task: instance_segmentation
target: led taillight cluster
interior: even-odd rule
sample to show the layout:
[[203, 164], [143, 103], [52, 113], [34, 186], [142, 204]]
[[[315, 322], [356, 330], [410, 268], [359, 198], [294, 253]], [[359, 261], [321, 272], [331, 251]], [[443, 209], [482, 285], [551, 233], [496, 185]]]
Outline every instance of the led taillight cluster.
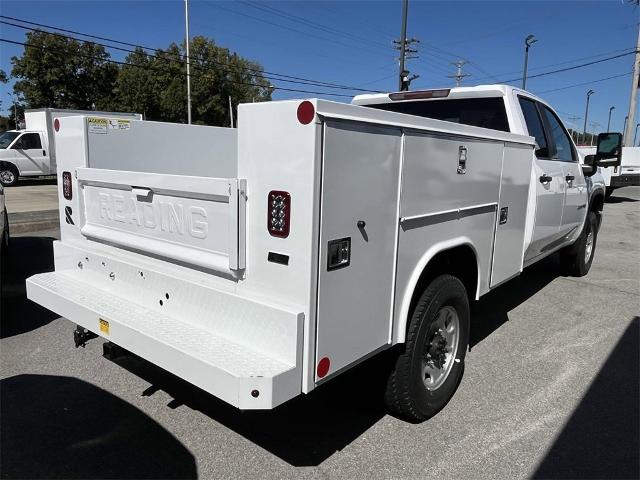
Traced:
[[284, 191], [271, 191], [268, 195], [268, 231], [273, 236], [285, 238], [289, 235], [290, 229], [291, 201], [291, 197], [289, 193]]
[[63, 195], [66, 200], [72, 200], [72, 180], [71, 173], [67, 171], [63, 171]]

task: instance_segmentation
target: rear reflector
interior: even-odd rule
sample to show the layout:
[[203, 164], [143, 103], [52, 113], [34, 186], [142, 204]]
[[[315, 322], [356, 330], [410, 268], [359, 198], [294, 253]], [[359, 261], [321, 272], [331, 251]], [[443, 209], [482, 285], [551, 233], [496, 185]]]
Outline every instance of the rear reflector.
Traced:
[[319, 362], [317, 366], [317, 376], [320, 378], [324, 378], [322, 377], [326, 376], [329, 371], [330, 367], [330, 359], [327, 357], [323, 357]]
[[448, 96], [450, 92], [450, 89], [442, 89], [438, 90], [433, 90], [413, 91], [392, 93], [388, 96], [392, 100], [406, 100], [423, 99], [440, 98], [444, 98]]
[[268, 211], [268, 230], [271, 235], [277, 237], [285, 238], [289, 235], [290, 229], [291, 197], [289, 193], [284, 191], [271, 191], [268, 195], [268, 203], [267, 207]]
[[54, 121], [54, 128], [56, 132], [58, 132], [60, 128], [60, 123], [59, 119], [56, 118]]
[[297, 113], [297, 117], [299, 122], [304, 125], [308, 124], [312, 122], [315, 116], [315, 109], [313, 105], [310, 101], [304, 101], [298, 106]]
[[72, 200], [72, 182], [71, 173], [67, 171], [63, 172], [63, 195], [66, 200]]

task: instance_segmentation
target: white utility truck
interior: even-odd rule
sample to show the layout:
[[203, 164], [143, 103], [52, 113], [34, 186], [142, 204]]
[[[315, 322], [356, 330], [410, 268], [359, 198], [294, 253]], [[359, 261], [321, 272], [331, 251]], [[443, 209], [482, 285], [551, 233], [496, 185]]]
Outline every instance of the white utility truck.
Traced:
[[[640, 186], [640, 147], [622, 147], [622, 157], [620, 166], [610, 167], [602, 169], [602, 174], [606, 187], [606, 196], [609, 197], [615, 189], [630, 186]], [[583, 155], [591, 155], [596, 153], [596, 147], [586, 146], [578, 146], [579, 153]]]
[[58, 157], [61, 240], [55, 243], [55, 271], [27, 279], [27, 297], [77, 324], [74, 340], [81, 345], [96, 333], [241, 409], [269, 409], [311, 390], [378, 352], [398, 344], [385, 398], [390, 409], [407, 419], [422, 420], [434, 414], [450, 399], [462, 374], [470, 328], [469, 303], [522, 272], [526, 266], [560, 249], [568, 273], [586, 275], [593, 257], [605, 188], [590, 181], [596, 166], [618, 163], [620, 134], [601, 134], [598, 153], [582, 168], [568, 133], [548, 105], [526, 92], [504, 85], [357, 97], [352, 105], [321, 100], [283, 101], [240, 105], [238, 129], [133, 121], [128, 129], [93, 131], [90, 117], [61, 117], [55, 143]]
[[60, 118], [68, 116], [89, 115], [95, 118], [101, 117], [102, 124], [106, 125], [107, 118], [112, 119], [111, 128], [126, 128], [129, 120], [141, 120], [142, 116], [138, 114], [42, 108], [44, 109], [25, 110], [25, 120], [26, 130], [10, 130], [0, 134], [0, 183], [5, 186], [12, 186], [17, 184], [19, 177], [55, 175], [57, 170], [56, 165], [54, 129], [54, 118]]

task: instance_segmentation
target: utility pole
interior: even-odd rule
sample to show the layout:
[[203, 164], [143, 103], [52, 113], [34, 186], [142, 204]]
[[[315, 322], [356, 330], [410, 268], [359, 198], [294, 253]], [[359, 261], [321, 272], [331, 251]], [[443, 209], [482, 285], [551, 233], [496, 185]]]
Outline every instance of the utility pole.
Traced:
[[[402, 14], [401, 35], [400, 41], [399, 78], [399, 91], [405, 90], [405, 81], [404, 83], [405, 75], [405, 66], [406, 44], [407, 43], [406, 38], [407, 18], [408, 14], [408, 0], [403, 0]], [[408, 84], [407, 87], [408, 90]]]
[[470, 74], [463, 74], [462, 71], [462, 67], [468, 62], [464, 60], [460, 60], [456, 62], [451, 62], [451, 64], [455, 66], [457, 69], [457, 71], [455, 75], [449, 75], [448, 78], [455, 78], [456, 82], [456, 87], [460, 87], [461, 83], [461, 81], [463, 78], [471, 76]]
[[233, 128], [234, 128], [234, 122], [233, 109], [231, 96], [228, 97], [229, 101], [229, 105], [230, 123], [230, 127]]
[[526, 85], [528, 66], [528, 61], [529, 49], [533, 43], [537, 42], [537, 39], [535, 39], [534, 35], [530, 34], [525, 39], [525, 53], [523, 73], [523, 78], [522, 89], [524, 90], [526, 89]]
[[586, 107], [585, 116], [584, 120], [583, 137], [583, 142], [586, 138], [586, 132], [588, 116], [588, 115], [590, 96], [596, 92], [594, 90], [590, 90], [587, 92]]
[[638, 128], [640, 125], [640, 123], [636, 124], [633, 143], [631, 146], [635, 146], [636, 145], [636, 141]]
[[13, 102], [14, 108], [14, 113], [15, 129], [18, 130], [19, 130], [18, 120], [17, 111], [17, 105], [15, 100], [15, 98]]
[[624, 140], [626, 137], [625, 135], [627, 123], [628, 121], [628, 116], [629, 115], [625, 116], [623, 130], [622, 128], [623, 136], [623, 146], [624, 144]]
[[611, 106], [609, 110], [609, 113], [607, 127], [606, 132], [609, 132], [610, 130], [610, 124], [612, 111], [615, 109], [615, 106]]
[[631, 137], [631, 130], [635, 121], [635, 116], [637, 101], [637, 94], [640, 78], [640, 26], [639, 26], [637, 43], [634, 61], [632, 82], [628, 116], [628, 120], [624, 134], [624, 146], [634, 146], [629, 144], [629, 140]]
[[409, 76], [410, 72], [406, 68], [406, 60], [419, 57], [415, 56], [409, 56], [409, 55], [418, 53], [416, 49], [412, 49], [411, 45], [415, 43], [419, 43], [419, 40], [415, 38], [407, 39], [406, 36], [408, 9], [408, 0], [403, 0], [402, 17], [401, 36], [400, 40], [394, 40], [395, 48], [399, 50], [399, 91], [405, 91], [409, 89], [411, 81], [419, 77], [418, 75]]
[[185, 0], [185, 25], [186, 37], [185, 41], [186, 45], [186, 69], [187, 91], [187, 123], [190, 124], [192, 123], [191, 107], [191, 93], [190, 70], [190, 46], [189, 23], [189, 15], [188, 0]]

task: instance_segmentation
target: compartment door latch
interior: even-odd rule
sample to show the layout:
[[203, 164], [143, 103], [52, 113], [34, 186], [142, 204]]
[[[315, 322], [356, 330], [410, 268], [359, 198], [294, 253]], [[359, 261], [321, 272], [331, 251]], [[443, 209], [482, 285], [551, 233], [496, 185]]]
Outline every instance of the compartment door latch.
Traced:
[[457, 172], [459, 174], [465, 174], [466, 172], [467, 152], [467, 148], [464, 146], [460, 146], [459, 149]]

